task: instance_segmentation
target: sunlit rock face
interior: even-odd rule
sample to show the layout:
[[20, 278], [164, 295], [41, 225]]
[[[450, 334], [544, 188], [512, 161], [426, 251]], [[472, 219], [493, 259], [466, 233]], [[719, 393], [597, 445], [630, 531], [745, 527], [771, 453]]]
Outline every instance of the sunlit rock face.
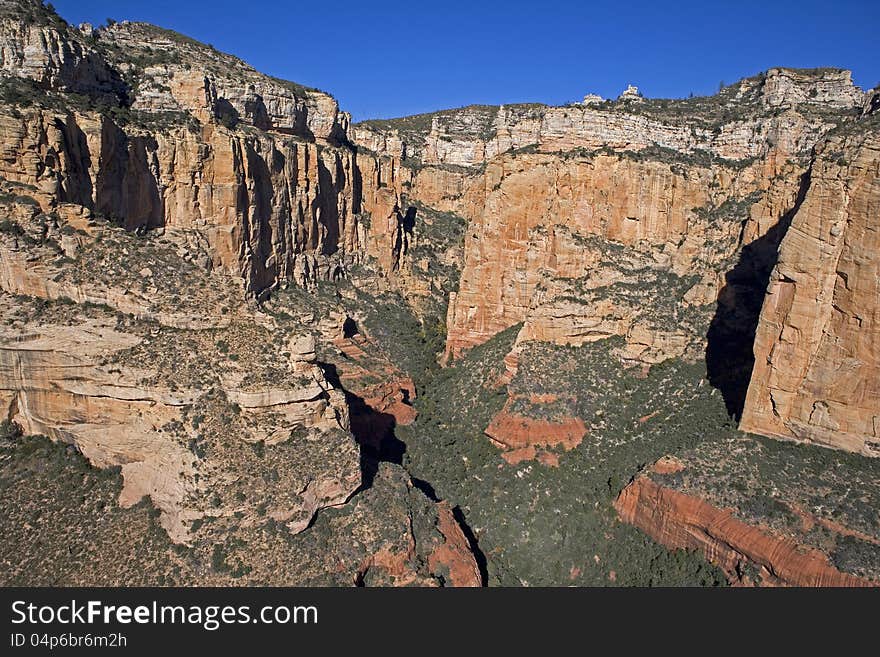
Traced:
[[880, 203], [880, 136], [876, 129], [836, 136], [821, 145], [810, 172], [810, 186], [781, 245], [760, 316], [754, 347], [755, 363], [741, 425], [744, 430], [780, 437], [813, 442], [880, 457], [880, 327], [877, 302], [880, 297], [880, 237], [877, 220]]

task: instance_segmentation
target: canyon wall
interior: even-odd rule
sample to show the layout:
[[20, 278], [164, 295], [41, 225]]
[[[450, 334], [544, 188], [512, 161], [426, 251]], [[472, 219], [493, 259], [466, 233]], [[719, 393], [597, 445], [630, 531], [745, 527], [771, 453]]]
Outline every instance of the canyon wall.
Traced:
[[880, 328], [878, 300], [880, 296], [880, 226], [880, 134], [875, 126], [833, 136], [820, 146], [810, 171], [809, 188], [781, 245], [760, 316], [754, 345], [755, 363], [741, 425], [743, 430], [777, 437], [814, 442], [872, 456], [880, 456]]
[[77, 203], [132, 230], [173, 228], [198, 229], [209, 242], [213, 267], [244, 278], [247, 293], [259, 294], [281, 281], [290, 280], [302, 285], [339, 277], [373, 245], [375, 257], [388, 262], [392, 249], [383, 238], [368, 240], [359, 215], [376, 210], [385, 221], [396, 206], [381, 194], [382, 181], [364, 191], [361, 186], [362, 169], [369, 185], [381, 162], [356, 161], [356, 153], [346, 140], [349, 118], [328, 94], [262, 75], [239, 60], [176, 33], [141, 23], [116, 23], [99, 30], [69, 27], [37, 3], [9, 1], [5, 10], [0, 45], [5, 107], [0, 128], [0, 174], [7, 180], [36, 188], [36, 197], [46, 209], [58, 202]]
[[430, 166], [475, 167], [509, 151], [534, 147], [543, 152], [563, 152], [581, 148], [589, 150], [606, 147], [618, 150], [639, 150], [654, 146], [683, 152], [708, 151], [719, 157], [734, 160], [766, 156], [768, 142], [787, 152], [807, 152], [823, 133], [823, 123], [804, 119], [803, 106], [845, 111], [864, 103], [864, 94], [853, 85], [849, 71], [830, 69], [811, 71], [774, 69], [722, 89], [717, 96], [679, 101], [657, 101], [623, 96], [617, 101], [551, 107], [542, 105], [473, 106], [398, 119], [365, 121], [352, 127], [354, 140], [366, 148]]
[[[617, 354], [625, 362], [648, 366], [673, 357], [706, 358], [710, 381], [722, 388], [731, 414], [741, 417], [743, 430], [825, 444], [875, 456], [879, 402], [873, 384], [877, 358], [875, 224], [877, 202], [874, 92], [861, 93], [846, 71], [774, 69], [725, 88], [714, 98], [654, 102], [629, 93], [617, 101], [596, 100], [555, 108], [533, 105], [465, 108], [353, 126], [356, 142], [400, 162], [401, 193], [421, 203], [446, 206], [468, 219], [458, 288], [449, 297], [445, 359], [448, 363], [512, 325], [522, 322], [517, 345], [533, 340], [575, 345], [620, 335], [627, 341]], [[507, 360], [515, 368], [515, 352]]]
[[[671, 548], [697, 550], [723, 569], [732, 584], [750, 586], [850, 587], [855, 586], [880, 586], [879, 574], [870, 557], [879, 543], [875, 526], [865, 524], [857, 509], [847, 507], [831, 518], [824, 509], [810, 509], [805, 492], [814, 494], [822, 484], [835, 486], [833, 473], [815, 473], [809, 461], [796, 463], [800, 473], [808, 472], [814, 477], [807, 485], [778, 483], [765, 473], [747, 473], [742, 462], [748, 465], [763, 447], [746, 439], [727, 442], [728, 455], [704, 446], [691, 453], [660, 459], [622, 490], [614, 504], [623, 521], [635, 525], [659, 542]], [[870, 470], [865, 472], [856, 467], [848, 470], [848, 477], [866, 477], [859, 482], [867, 488], [873, 488]], [[737, 491], [748, 491], [752, 498], [733, 501]], [[771, 497], [764, 497], [766, 489], [773, 486]], [[798, 471], [786, 464], [781, 470]], [[735, 464], [731, 456], [741, 461]]]
[[[682, 101], [653, 101], [634, 96], [555, 108], [542, 106], [472, 107], [386, 121], [367, 121], [351, 129], [357, 144], [400, 161], [400, 188], [407, 198], [459, 213], [469, 221], [458, 288], [449, 298], [446, 357], [448, 361], [513, 324], [526, 321], [520, 339], [542, 339], [574, 344], [615, 335], [627, 336], [626, 360], [652, 363], [693, 350], [706, 341], [703, 327], [676, 327], [690, 311], [733, 299], [733, 286], [725, 279], [743, 248], [762, 239], [794, 209], [813, 147], [828, 130], [857, 114], [865, 99], [846, 72], [837, 70], [797, 71], [774, 69], [721, 90], [715, 97]], [[620, 286], [643, 284], [652, 300], [659, 291], [657, 277], [671, 277], [676, 298], [669, 317], [666, 328], [638, 316], [637, 303], [622, 298]], [[774, 250], [758, 245], [761, 263], [752, 263], [752, 287], [763, 288], [763, 270], [773, 266]], [[620, 262], [599, 263], [622, 246], [628, 255]], [[732, 329], [748, 334], [754, 327], [745, 326]]]
[[94, 113], [57, 112], [49, 110], [26, 110], [15, 113], [5, 112], [0, 122], [0, 138], [3, 144], [0, 174], [9, 181], [35, 187], [46, 206], [57, 201], [79, 204], [132, 230], [163, 228], [198, 229], [209, 242], [213, 267], [244, 279], [247, 292], [258, 293], [280, 280], [289, 279], [304, 284], [318, 277], [331, 278], [348, 262], [342, 255], [354, 253], [359, 242], [352, 204], [356, 202], [353, 154], [348, 150], [266, 133], [247, 134], [210, 123], [193, 130], [176, 125], [160, 130], [122, 128], [109, 117]]

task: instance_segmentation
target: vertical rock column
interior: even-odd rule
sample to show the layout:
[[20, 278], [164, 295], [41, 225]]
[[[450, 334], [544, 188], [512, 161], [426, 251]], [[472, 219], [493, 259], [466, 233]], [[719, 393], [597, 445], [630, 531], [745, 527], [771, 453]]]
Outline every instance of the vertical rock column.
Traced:
[[755, 362], [741, 423], [742, 430], [778, 437], [812, 442], [873, 456], [880, 456], [880, 136], [876, 131], [857, 136], [835, 137], [823, 145], [814, 164], [810, 187], [780, 248], [779, 260], [772, 275], [759, 320], [754, 346]]

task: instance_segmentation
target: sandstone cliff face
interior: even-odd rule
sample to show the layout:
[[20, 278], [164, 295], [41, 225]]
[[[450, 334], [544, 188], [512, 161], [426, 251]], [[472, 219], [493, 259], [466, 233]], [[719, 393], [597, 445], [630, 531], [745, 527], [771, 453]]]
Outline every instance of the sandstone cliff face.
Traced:
[[[389, 416], [392, 425], [412, 419], [413, 382], [387, 361], [359, 350], [340, 330], [316, 317], [291, 322], [287, 306], [276, 316], [263, 314], [248, 301], [291, 283], [305, 287], [337, 279], [365, 258], [388, 274], [409, 266], [396, 187], [386, 191], [380, 158], [358, 156], [345, 137], [348, 119], [329, 95], [261, 75], [238, 60], [174, 33], [147, 25], [126, 23], [74, 30], [37, 2], [6, 2], [2, 8], [3, 115], [0, 130], [3, 223], [0, 227], [0, 281], [5, 323], [0, 340], [0, 400], [6, 425], [66, 443], [100, 469], [121, 467], [120, 506], [141, 507], [144, 496], [159, 510], [159, 522], [171, 540], [199, 553], [213, 546], [214, 579], [196, 562], [176, 564], [192, 582], [222, 582], [259, 569], [263, 581], [304, 582], [338, 572], [347, 584], [481, 585], [482, 579], [470, 546], [448, 506], [437, 505], [415, 489], [384, 484], [405, 474], [377, 472], [378, 443], [389, 429], [374, 421]], [[362, 538], [322, 564], [317, 545], [302, 572], [292, 572], [288, 558], [276, 558], [277, 571], [256, 566], [253, 555], [235, 550], [252, 538], [266, 545], [305, 531], [321, 509], [348, 506], [347, 531]], [[314, 335], [337, 350], [346, 368], [318, 362]], [[377, 523], [375, 504], [388, 508], [403, 501], [401, 514]], [[387, 229], [369, 236], [371, 213], [395, 220]], [[339, 375], [364, 397], [340, 389]], [[385, 488], [377, 498], [361, 491]], [[414, 517], [424, 518], [424, 527], [412, 527]]]
[[[121, 466], [124, 483], [119, 502], [128, 507], [147, 495], [162, 513], [162, 525], [176, 542], [188, 542], [193, 522], [238, 513], [253, 522], [257, 506], [295, 533], [305, 528], [319, 508], [343, 503], [361, 484], [359, 449], [349, 431], [348, 409], [342, 392], [331, 387], [312, 356], [290, 347], [290, 355], [275, 362], [260, 358], [260, 346], [285, 335], [243, 306], [236, 280], [201, 270], [182, 259], [170, 238], [141, 243], [118, 228], [89, 236], [87, 223], [76, 225], [57, 216], [41, 218], [51, 224], [32, 236], [17, 223], [0, 234], [4, 325], [0, 331], [0, 397], [4, 415], [30, 434], [43, 434], [77, 447], [97, 467]], [[286, 481], [268, 486], [246, 470], [259, 462], [254, 446], [263, 444]], [[196, 300], [188, 302], [186, 285], [202, 289]], [[56, 240], [76, 242], [64, 252]], [[137, 268], [130, 279], [118, 268]], [[39, 224], [40, 217], [27, 217], [31, 224]], [[276, 484], [289, 492], [278, 496]], [[237, 496], [246, 489], [249, 502]]]
[[[243, 481], [241, 469], [254, 454], [249, 444], [264, 441], [270, 454], [278, 459], [289, 499], [281, 500], [273, 486], [269, 515], [288, 524], [294, 533], [305, 529], [317, 509], [343, 503], [361, 483], [357, 447], [347, 430], [347, 412], [340, 392], [332, 390], [315, 367], [298, 387], [242, 388], [229, 379], [222, 388], [212, 391], [174, 385], [172, 377], [149, 368], [148, 363], [120, 365], [115, 359], [125, 354], [146, 352], [152, 340], [113, 330], [116, 320], [108, 316], [76, 326], [29, 323], [30, 338], [22, 342], [15, 326], [0, 336], [0, 374], [3, 396], [9, 398], [7, 414], [30, 434], [43, 434], [74, 445], [97, 467], [121, 466], [124, 483], [119, 500], [124, 507], [136, 504], [145, 494], [162, 513], [162, 524], [174, 541], [186, 542], [192, 521], [241, 512], [252, 517], [263, 500], [257, 480]], [[250, 500], [246, 505], [233, 497], [237, 489], [246, 490]], [[4, 297], [4, 312], [14, 313], [15, 305], [9, 297]], [[220, 426], [232, 416], [230, 409], [241, 409], [225, 430]]]
[[368, 121], [352, 127], [355, 141], [371, 150], [421, 162], [426, 165], [447, 165], [469, 167], [483, 164], [510, 150], [533, 147], [544, 153], [606, 147], [635, 150], [658, 146], [684, 152], [705, 151], [733, 160], [765, 156], [771, 143], [790, 153], [808, 151], [828, 126], [825, 121], [804, 117], [803, 107], [812, 107], [820, 116], [827, 107], [848, 111], [861, 106], [865, 95], [853, 85], [849, 71], [826, 69], [808, 72], [773, 68], [766, 73], [728, 87], [709, 100], [665, 101], [647, 100], [638, 104], [606, 101], [600, 105], [551, 107], [541, 105], [475, 106], [400, 119]]
[[[614, 285], [647, 283], [646, 277], [655, 272], [677, 278], [695, 276], [683, 293], [705, 277], [705, 284], [718, 290], [721, 264], [736, 251], [740, 222], [748, 217], [750, 193], [768, 183], [755, 180], [755, 172], [692, 167], [682, 170], [673, 163], [647, 162], [611, 155], [566, 159], [545, 155], [504, 156], [488, 168], [486, 206], [470, 224], [465, 244], [465, 260], [458, 293], [451, 300], [448, 321], [447, 354], [452, 357], [515, 323], [526, 320], [523, 339], [554, 339], [561, 344], [630, 333], [632, 311], [614, 311], [613, 295], [592, 299], [584, 297], [584, 290], [610, 291]], [[720, 221], [699, 209], [720, 207], [726, 204], [743, 203], [739, 215]], [[697, 305], [715, 302], [710, 291], [695, 300]], [[628, 275], [623, 264], [635, 259]], [[706, 242], [715, 246], [711, 252], [705, 248]]]
[[337, 254], [352, 254], [359, 242], [352, 204], [356, 202], [353, 155], [348, 151], [264, 133], [246, 135], [211, 123], [193, 132], [182, 126], [154, 132], [140, 129], [124, 131], [112, 120], [94, 113], [78, 114], [38, 110], [20, 114], [4, 113], [0, 127], [3, 155], [1, 174], [8, 180], [37, 187], [47, 205], [58, 201], [76, 203], [119, 221], [130, 230], [163, 227], [197, 229], [207, 238], [213, 267], [245, 279], [246, 290], [256, 294], [279, 280], [291, 279], [303, 284], [339, 275], [347, 260]]
[[182, 110], [190, 112], [203, 122], [213, 118], [234, 124], [241, 123], [265, 130], [323, 141], [344, 140], [349, 121], [348, 115], [340, 111], [334, 98], [328, 94], [261, 74], [237, 58], [220, 52], [177, 33], [144, 23], [126, 22], [114, 24], [96, 33], [97, 41], [110, 63], [121, 71], [132, 87], [132, 108], [150, 111], [167, 111]]
[[880, 324], [877, 301], [880, 297], [880, 236], [877, 219], [880, 208], [880, 137], [875, 126], [835, 137], [822, 144], [810, 171], [810, 186], [780, 247], [779, 260], [768, 287], [754, 345], [755, 363], [741, 425], [743, 430], [784, 438], [814, 442], [874, 456], [880, 455]]
[[[525, 320], [521, 341], [536, 339], [575, 344], [621, 334], [627, 337], [623, 360], [648, 364], [683, 355], [694, 358], [705, 345], [705, 321], [722, 292], [726, 303], [734, 300], [734, 287], [725, 278], [743, 247], [761, 239], [794, 208], [812, 147], [826, 130], [854, 116], [865, 100], [846, 71], [824, 70], [806, 72], [777, 69], [726, 88], [716, 97], [683, 101], [623, 101], [555, 108], [541, 106], [473, 107], [387, 121], [369, 121], [352, 127], [355, 141], [400, 163], [395, 172], [396, 183], [410, 197], [428, 205], [449, 208], [468, 219], [459, 285], [450, 298], [447, 321], [447, 361], [511, 325]], [[627, 298], [626, 287], [642, 285], [651, 300], [662, 299], [661, 289], [672, 286], [676, 304], [640, 317], [638, 299]], [[624, 246], [627, 257], [607, 258]], [[772, 248], [760, 256], [772, 265]], [[750, 333], [748, 325], [730, 330]], [[753, 287], [763, 287], [760, 273]]]
[[[4, 179], [34, 186], [45, 209], [61, 201], [82, 205], [133, 230], [173, 227], [198, 229], [208, 241], [213, 267], [244, 278], [246, 290], [256, 295], [286, 279], [305, 285], [339, 276], [366, 253], [386, 264], [394, 249], [381, 235], [371, 240], [359, 220], [363, 212], [388, 216], [397, 199], [384, 198], [379, 180], [367, 175], [367, 190], [362, 189], [362, 174], [346, 136], [349, 118], [329, 95], [262, 75], [239, 60], [183, 36], [145, 24], [119, 23], [92, 32], [73, 29], [35, 3], [13, 1], [3, 17], [3, 66], [6, 104], [0, 129]], [[381, 165], [362, 159], [362, 167], [376, 169]], [[30, 20], [18, 5], [36, 13]]]

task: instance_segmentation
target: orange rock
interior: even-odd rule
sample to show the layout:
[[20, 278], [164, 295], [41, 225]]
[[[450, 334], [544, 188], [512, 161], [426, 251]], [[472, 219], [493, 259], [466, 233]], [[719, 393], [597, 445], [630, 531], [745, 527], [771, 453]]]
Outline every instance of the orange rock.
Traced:
[[521, 462], [535, 459], [537, 452], [534, 446], [528, 446], [502, 452], [501, 456], [509, 465], [515, 465]]
[[442, 567], [448, 571], [450, 584], [455, 587], [482, 587], [482, 579], [479, 568], [469, 544], [461, 528], [455, 518], [447, 502], [440, 502], [437, 506], [439, 519], [438, 528], [444, 538], [443, 542], [437, 546], [428, 558], [429, 566], [432, 571], [436, 572]]
[[[840, 571], [833, 566], [826, 555], [814, 548], [802, 545], [789, 538], [775, 535], [771, 530], [749, 525], [735, 518], [731, 510], [719, 509], [700, 499], [662, 486], [643, 475], [638, 477], [621, 492], [614, 504], [622, 520], [643, 530], [655, 540], [670, 548], [699, 549], [709, 561], [720, 567], [733, 584], [750, 584], [741, 573], [743, 564], [750, 563], [760, 568], [762, 584], [797, 586], [880, 586], [880, 582], [866, 580]], [[659, 470], [669, 470], [664, 464]]]
[[579, 418], [565, 417], [555, 421], [531, 418], [513, 413], [509, 410], [511, 402], [509, 398], [504, 408], [495, 415], [489, 425], [485, 430], [485, 434], [499, 447], [506, 450], [518, 450], [524, 448], [533, 448], [537, 446], [548, 447], [560, 446], [567, 450], [572, 449], [580, 443], [587, 432], [584, 422]]
[[779, 249], [779, 261], [771, 279], [758, 324], [754, 345], [755, 361], [741, 422], [743, 431], [831, 446], [871, 456], [880, 456], [880, 318], [880, 232], [877, 221], [877, 207], [880, 202], [880, 134], [876, 131], [854, 136], [837, 137], [823, 145], [811, 171], [810, 186]]

